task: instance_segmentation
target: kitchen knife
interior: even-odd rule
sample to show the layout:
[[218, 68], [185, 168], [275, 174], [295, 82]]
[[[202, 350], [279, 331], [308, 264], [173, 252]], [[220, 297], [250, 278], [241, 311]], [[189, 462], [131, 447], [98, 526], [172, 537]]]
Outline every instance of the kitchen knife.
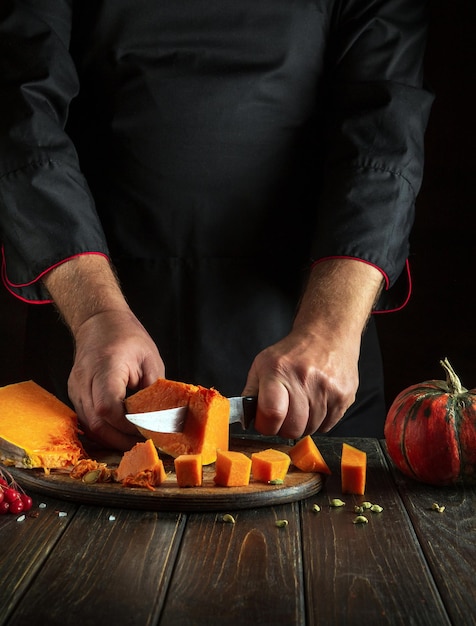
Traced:
[[[178, 433], [183, 431], [188, 407], [184, 406], [175, 408], [141, 413], [129, 414], [125, 414], [128, 421], [140, 428], [155, 432], [166, 433]], [[247, 429], [256, 415], [257, 397], [249, 396], [229, 397], [230, 409], [229, 424], [240, 423], [243, 429]]]

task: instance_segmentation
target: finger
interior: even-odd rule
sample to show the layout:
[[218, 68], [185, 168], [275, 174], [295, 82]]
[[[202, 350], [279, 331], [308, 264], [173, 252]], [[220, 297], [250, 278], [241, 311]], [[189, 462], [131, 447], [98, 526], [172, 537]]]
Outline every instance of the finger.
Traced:
[[152, 357], [144, 360], [143, 369], [143, 373], [141, 381], [141, 387], [144, 388], [152, 384], [159, 378], [165, 378], [165, 366], [161, 358], [157, 354], [158, 358]]
[[304, 428], [301, 436], [312, 434], [321, 429], [321, 427], [329, 416], [328, 415], [327, 396], [320, 390], [316, 390], [314, 396], [309, 401], [309, 410], [308, 421]]
[[129, 449], [141, 439], [136, 431], [135, 435], [128, 435], [123, 433], [101, 419], [94, 416], [91, 409], [85, 409], [82, 401], [78, 397], [75, 402], [72, 399], [74, 407], [78, 417], [78, 421], [79, 429], [91, 440], [106, 448], [111, 448], [124, 451]]
[[101, 422], [105, 422], [114, 430], [128, 435], [137, 436], [138, 432], [136, 427], [125, 418], [125, 413], [124, 400], [126, 393], [127, 383], [126, 376], [120, 372], [110, 373], [105, 380], [103, 376], [97, 376], [93, 378], [91, 390], [91, 405], [92, 417], [98, 421], [97, 428], [101, 433], [103, 429]]
[[122, 432], [113, 427], [108, 423], [101, 420], [94, 420], [86, 425], [82, 425], [85, 434], [90, 440], [95, 442], [105, 448], [123, 451], [130, 450], [135, 444], [143, 439], [136, 430], [136, 435], [129, 435]]
[[280, 430], [289, 410], [289, 393], [284, 385], [276, 381], [269, 381], [265, 383], [261, 382], [258, 392], [258, 402], [255, 421], [255, 427], [262, 435], [276, 435]]
[[309, 399], [306, 393], [302, 390], [294, 389], [292, 394], [290, 394], [289, 409], [284, 421], [278, 434], [282, 437], [296, 439], [302, 436], [308, 430], [311, 419], [311, 408]]
[[318, 428], [318, 432], [329, 432], [333, 427], [337, 425], [339, 421], [343, 418], [347, 409], [342, 406], [334, 406], [333, 410], [330, 407], [324, 419]]
[[127, 384], [128, 388], [132, 390], [142, 389], [151, 385], [159, 378], [165, 378], [165, 365], [157, 349], [154, 344], [152, 351], [148, 352], [133, 365], [131, 371], [127, 372], [128, 379]]

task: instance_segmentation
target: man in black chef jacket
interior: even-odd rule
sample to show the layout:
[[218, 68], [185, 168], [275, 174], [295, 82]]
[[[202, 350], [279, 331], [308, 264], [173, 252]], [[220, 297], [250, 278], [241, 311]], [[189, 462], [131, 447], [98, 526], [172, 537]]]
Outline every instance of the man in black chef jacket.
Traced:
[[292, 438], [319, 431], [343, 435], [382, 436], [385, 415], [380, 357], [371, 311], [401, 307], [408, 296], [408, 239], [422, 174], [423, 136], [431, 101], [421, 82], [425, 34], [424, 2], [417, 0], [297, 0], [175, 0], [171, 2], [116, 0], [4, 0], [0, 9], [0, 202], [4, 284], [14, 295], [28, 302], [27, 374], [62, 398], [68, 394], [87, 433], [108, 445], [126, 450], [134, 440], [134, 429], [124, 420], [123, 401], [127, 391], [151, 384], [158, 376], [215, 387], [224, 395], [258, 394], [257, 431]]

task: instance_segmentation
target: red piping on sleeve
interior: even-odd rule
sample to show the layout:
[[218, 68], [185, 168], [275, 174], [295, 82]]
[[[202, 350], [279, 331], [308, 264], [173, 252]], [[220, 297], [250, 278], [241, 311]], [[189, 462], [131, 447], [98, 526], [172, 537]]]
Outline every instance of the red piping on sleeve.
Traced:
[[66, 258], [52, 265], [42, 272], [30, 282], [17, 284], [11, 282], [7, 277], [5, 253], [2, 245], [2, 268], [1, 270], [3, 283], [6, 288], [13, 296], [22, 301], [29, 304], [50, 304], [54, 301], [50, 299], [40, 300], [30, 300], [21, 296], [15, 292], [15, 289], [19, 289], [31, 286], [43, 278], [47, 273], [66, 262], [78, 257], [88, 255], [98, 255], [108, 259], [109, 257], [105, 254], [101, 252], [89, 252], [79, 253]]
[[[372, 314], [390, 313], [400, 311], [406, 306], [410, 299], [412, 291], [412, 280], [408, 258], [405, 262], [405, 270], [407, 278], [408, 286], [406, 295], [402, 303], [396, 307], [391, 309], [376, 310], [372, 311]], [[385, 290], [388, 290], [390, 282], [387, 274], [378, 266], [361, 258], [341, 255], [343, 256], [334, 256], [321, 258], [313, 262], [311, 269], [321, 262], [334, 259], [350, 259], [362, 262], [376, 268], [382, 275], [385, 281]]]

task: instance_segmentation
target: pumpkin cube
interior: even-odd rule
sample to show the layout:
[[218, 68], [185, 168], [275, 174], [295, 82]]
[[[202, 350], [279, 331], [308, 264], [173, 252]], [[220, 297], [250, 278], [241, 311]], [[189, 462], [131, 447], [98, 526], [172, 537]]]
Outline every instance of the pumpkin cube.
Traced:
[[228, 487], [235, 487], [246, 486], [249, 484], [251, 471], [251, 459], [243, 453], [234, 451], [230, 451], [218, 450], [215, 465], [216, 474], [214, 478], [215, 484]]
[[197, 487], [202, 485], [202, 459], [200, 454], [190, 454], [188, 455], [181, 455], [174, 459], [174, 463], [176, 475], [176, 479], [179, 487]]
[[267, 483], [277, 480], [284, 480], [289, 468], [291, 461], [291, 457], [284, 452], [271, 448], [252, 454], [252, 474], [254, 480]]

